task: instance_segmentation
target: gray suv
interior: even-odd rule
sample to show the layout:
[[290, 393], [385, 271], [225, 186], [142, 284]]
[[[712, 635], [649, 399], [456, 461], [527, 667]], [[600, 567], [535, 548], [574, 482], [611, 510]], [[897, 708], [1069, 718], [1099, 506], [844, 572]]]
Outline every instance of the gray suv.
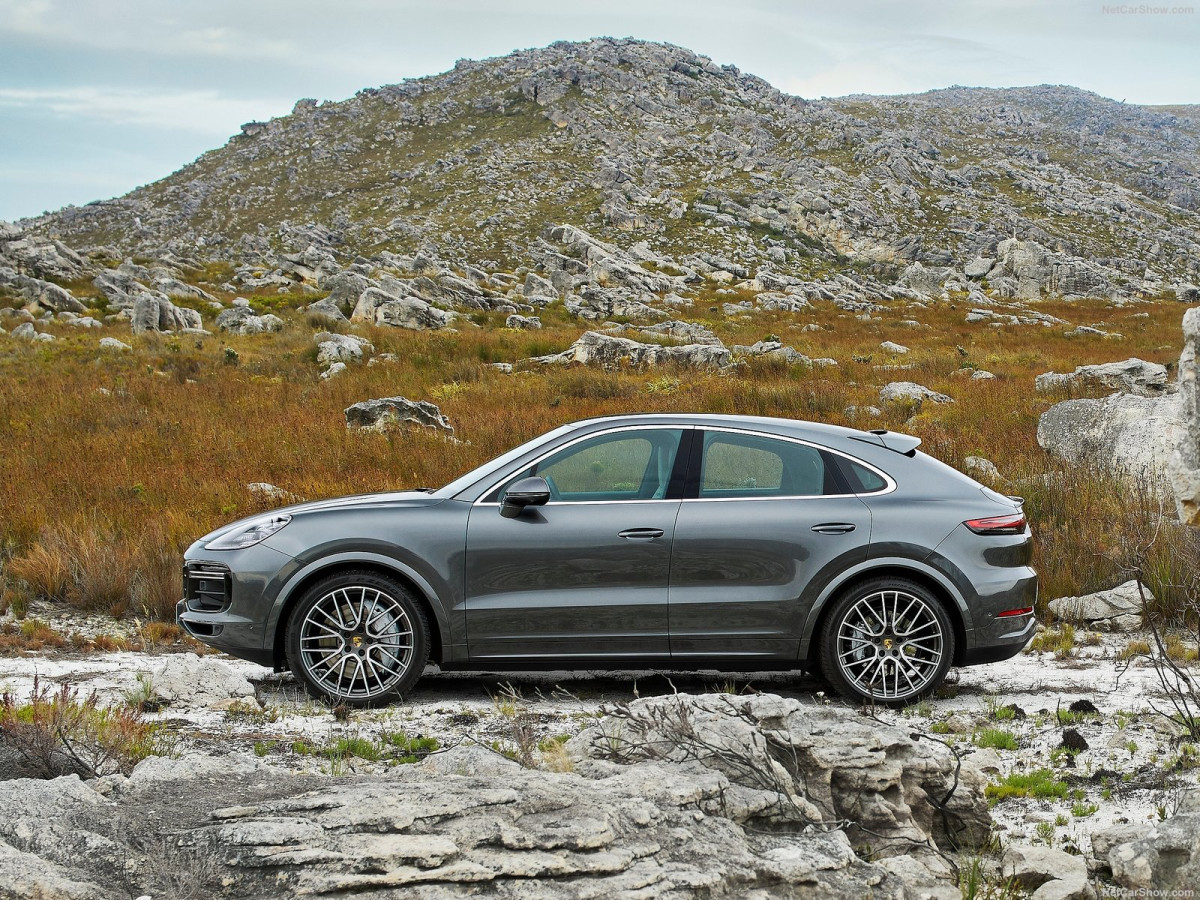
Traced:
[[294, 673], [312, 694], [355, 706], [384, 703], [410, 689], [430, 661], [444, 669], [599, 668], [729, 669], [818, 668], [839, 692], [851, 699], [892, 704], [911, 702], [935, 689], [950, 667], [1004, 660], [1020, 652], [1035, 628], [1036, 573], [1030, 568], [1032, 543], [1019, 498], [1004, 497], [919, 451], [916, 437], [783, 419], [709, 415], [634, 415], [586, 420], [559, 428], [506, 453], [438, 490], [379, 493], [300, 504], [230, 524], [189, 547], [177, 620], [191, 635], [230, 654]]

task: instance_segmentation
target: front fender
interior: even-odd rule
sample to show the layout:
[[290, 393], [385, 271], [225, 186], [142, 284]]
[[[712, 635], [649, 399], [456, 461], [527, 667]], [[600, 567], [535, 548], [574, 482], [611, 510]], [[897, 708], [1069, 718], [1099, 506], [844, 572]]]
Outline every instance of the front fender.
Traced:
[[809, 609], [803, 628], [799, 651], [799, 660], [808, 659], [810, 647], [823, 610], [828, 602], [838, 595], [845, 586], [859, 580], [885, 574], [902, 575], [909, 572], [935, 582], [954, 603], [957, 608], [963, 626], [966, 647], [971, 646], [974, 629], [974, 622], [964, 597], [950, 579], [942, 572], [925, 563], [910, 558], [898, 557], [874, 557], [845, 570], [827, 585]]
[[[448, 658], [449, 647], [457, 641], [444, 607], [432, 585], [415, 569], [393, 557], [373, 552], [354, 551], [332, 554], [310, 562], [294, 571], [277, 595], [266, 621], [265, 634], [270, 638], [277, 635], [283, 615], [301, 586], [313, 576], [324, 571], [358, 565], [371, 565], [391, 571], [415, 585], [421, 592], [436, 621], [439, 633], [442, 637], [442, 658]], [[281, 647], [275, 646], [277, 657]]]

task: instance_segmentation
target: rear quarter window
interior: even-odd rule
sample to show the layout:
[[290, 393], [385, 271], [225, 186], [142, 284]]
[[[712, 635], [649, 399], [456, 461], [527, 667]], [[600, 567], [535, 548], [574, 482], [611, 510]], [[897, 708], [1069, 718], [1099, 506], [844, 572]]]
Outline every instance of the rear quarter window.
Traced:
[[888, 486], [887, 480], [874, 471], [855, 461], [844, 457], [838, 457], [842, 473], [852, 492], [857, 493], [877, 493], [885, 490]]

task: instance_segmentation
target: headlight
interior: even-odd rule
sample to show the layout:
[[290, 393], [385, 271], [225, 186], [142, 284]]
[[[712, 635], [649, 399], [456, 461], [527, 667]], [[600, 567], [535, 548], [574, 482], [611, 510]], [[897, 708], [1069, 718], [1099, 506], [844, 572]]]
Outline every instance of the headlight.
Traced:
[[206, 549], [223, 551], [243, 549], [259, 543], [280, 530], [291, 521], [291, 515], [273, 515], [254, 519], [224, 534], [205, 545]]

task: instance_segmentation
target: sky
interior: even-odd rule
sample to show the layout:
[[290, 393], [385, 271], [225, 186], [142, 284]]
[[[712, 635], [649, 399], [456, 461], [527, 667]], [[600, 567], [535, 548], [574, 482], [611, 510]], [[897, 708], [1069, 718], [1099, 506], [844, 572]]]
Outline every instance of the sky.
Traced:
[[1200, 0], [1159, 0], [1147, 4], [1035, 0], [610, 0], [595, 4], [560, 0], [428, 0], [0, 0], [0, 219], [10, 220], [125, 193], [169, 174], [238, 133], [241, 123], [287, 114], [297, 99], [341, 100], [358, 90], [448, 70], [457, 59], [499, 56], [517, 49], [606, 35], [670, 42], [731, 64], [801, 97], [911, 93], [958, 84], [996, 87], [1049, 83], [1074, 85], [1118, 100], [1149, 104], [1200, 103]]

